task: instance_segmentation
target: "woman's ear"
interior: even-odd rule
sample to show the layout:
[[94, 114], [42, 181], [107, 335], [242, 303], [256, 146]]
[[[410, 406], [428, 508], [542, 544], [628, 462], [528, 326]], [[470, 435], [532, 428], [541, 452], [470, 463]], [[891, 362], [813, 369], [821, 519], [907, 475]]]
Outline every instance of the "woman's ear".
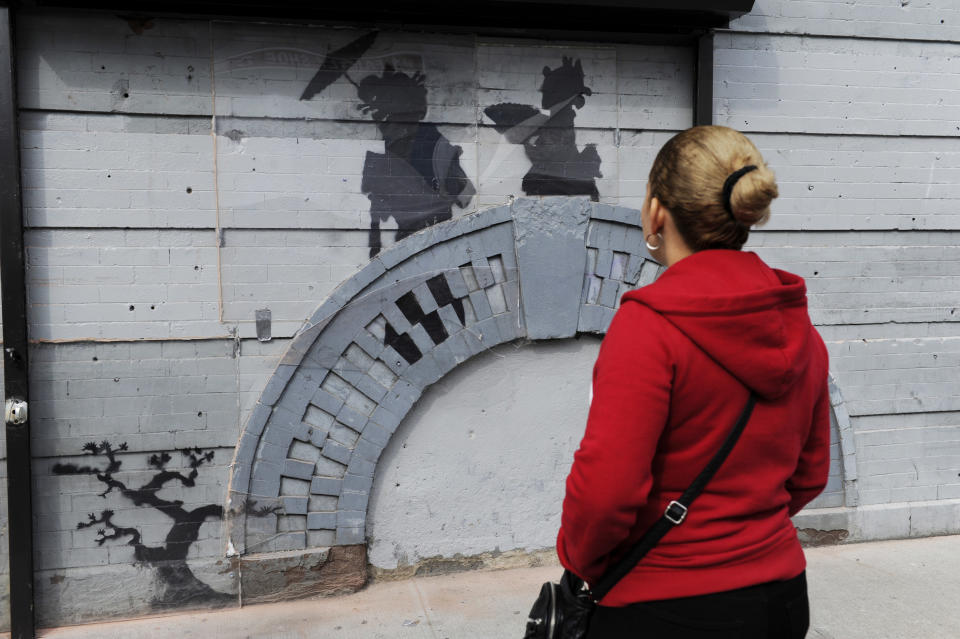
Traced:
[[658, 233], [662, 231], [666, 221], [666, 209], [654, 195], [650, 200], [649, 212], [650, 226], [649, 233]]

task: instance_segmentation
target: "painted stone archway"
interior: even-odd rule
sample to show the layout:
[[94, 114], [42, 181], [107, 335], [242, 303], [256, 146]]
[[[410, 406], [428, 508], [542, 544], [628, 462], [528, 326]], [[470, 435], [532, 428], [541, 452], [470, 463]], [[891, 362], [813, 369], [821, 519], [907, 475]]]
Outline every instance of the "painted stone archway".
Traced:
[[584, 198], [523, 199], [431, 227], [382, 252], [323, 303], [293, 340], [247, 421], [236, 451], [230, 489], [231, 504], [253, 499], [260, 507], [281, 506], [278, 514], [250, 518], [236, 511], [228, 522], [232, 550], [243, 554], [363, 543], [367, 505], [380, 452], [424, 390], [459, 364], [491, 346], [519, 339], [569, 338], [580, 332], [605, 333], [623, 291], [654, 281], [661, 267], [645, 252], [637, 210], [594, 203]]
[[[261, 509], [278, 508], [277, 512], [250, 518], [242, 509], [233, 510], [228, 522], [231, 550], [240, 554], [292, 551], [364, 544], [368, 501], [381, 452], [421, 394], [456, 366], [491, 346], [523, 338], [535, 340], [571, 337], [580, 332], [605, 333], [624, 291], [652, 282], [663, 268], [645, 252], [638, 210], [595, 203], [583, 198], [525, 199], [433, 226], [409, 237], [383, 252], [333, 292], [294, 338], [246, 423], [235, 454], [230, 490], [231, 504], [256, 503]], [[823, 503], [824, 507], [853, 505], [857, 493], [846, 467], [853, 468], [852, 430], [848, 420], [835, 419], [836, 456], [833, 473], [842, 485], [839, 503]], [[835, 404], [843, 408], [834, 385]]]

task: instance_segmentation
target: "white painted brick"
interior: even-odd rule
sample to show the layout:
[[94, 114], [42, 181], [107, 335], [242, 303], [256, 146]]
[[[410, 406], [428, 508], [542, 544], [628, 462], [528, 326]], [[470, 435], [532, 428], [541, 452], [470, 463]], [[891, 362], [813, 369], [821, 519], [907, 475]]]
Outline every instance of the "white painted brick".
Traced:
[[[856, 40], [840, 41], [834, 38], [732, 34], [717, 35], [715, 53], [714, 122], [747, 131], [771, 131], [817, 133], [956, 136], [960, 104], [941, 88], [953, 86], [956, 72], [952, 45], [875, 40]], [[767, 68], [767, 77], [756, 71]]]
[[775, 203], [769, 229], [937, 229], [954, 229], [958, 228], [956, 181], [960, 168], [960, 149], [954, 137], [933, 141], [921, 138], [902, 138], [892, 145], [888, 139], [864, 136], [801, 136], [785, 134], [753, 134], [752, 137], [777, 175], [781, 195]]
[[859, 234], [851, 232], [821, 233], [814, 234], [801, 232], [781, 233], [755, 232], [746, 245], [774, 266], [802, 275], [807, 281], [811, 317], [819, 326], [856, 323], [939, 321], [949, 320], [960, 303], [960, 262], [950, 246], [955, 240], [953, 232], [903, 233], [892, 232]]
[[20, 99], [22, 106], [35, 109], [161, 113], [209, 114], [211, 105], [209, 81], [209, 25], [199, 21], [154, 20], [154, 27], [136, 36], [126, 22], [107, 15], [26, 15], [18, 24]]
[[927, 427], [952, 426], [960, 423], [960, 412], [941, 412], [939, 413], [917, 413], [902, 415], [886, 415], [860, 416], [851, 418], [853, 426], [858, 433], [879, 430], [893, 430], [897, 428], [910, 429], [921, 427]]
[[139, 285], [156, 283], [177, 284], [216, 284], [216, 275], [215, 264], [203, 264], [185, 265], [172, 267], [140, 266], [135, 266], [130, 269], [133, 276], [133, 282]]
[[[216, 23], [214, 34], [217, 86], [217, 115], [270, 116], [280, 111], [298, 118], [359, 119], [364, 117], [357, 108], [356, 91], [343, 79], [310, 100], [300, 102], [299, 97], [328, 51], [347, 44], [365, 33], [361, 31], [332, 31], [275, 27], [268, 29], [237, 23]], [[358, 81], [367, 75], [381, 72], [385, 63], [392, 63], [400, 70], [408, 72], [422, 71], [427, 79], [429, 106], [428, 119], [437, 120], [439, 116], [469, 122], [476, 116], [472, 104], [463, 102], [464, 91], [473, 87], [473, 41], [470, 37], [446, 36], [428, 42], [414, 34], [384, 34], [350, 72]], [[411, 68], [411, 60], [420, 60], [421, 64]], [[407, 55], [393, 55], [400, 49]]]
[[[208, 136], [171, 133], [133, 133], [127, 130], [116, 132], [93, 131], [75, 132], [69, 131], [25, 130], [22, 143], [24, 162], [23, 184], [25, 206], [28, 210], [28, 222], [34, 225], [48, 224], [62, 226], [64, 217], [73, 225], [87, 224], [93, 226], [105, 219], [118, 219], [122, 211], [125, 221], [113, 226], [197, 226], [200, 219], [207, 226], [213, 226], [213, 148]], [[162, 213], [176, 210], [187, 222], [171, 219]], [[164, 118], [137, 118], [151, 123], [156, 130]], [[44, 126], [44, 121], [34, 121], [32, 126]], [[102, 125], [103, 119], [97, 118], [95, 122]]]
[[751, 12], [731, 22], [731, 29], [756, 32], [812, 34], [900, 40], [906, 39], [927, 40], [960, 41], [960, 11], [952, 0], [927, 0], [921, 3], [898, 0], [885, 0], [846, 2], [824, 2], [820, 0], [757, 0]]
[[36, 283], [32, 278], [27, 281], [31, 284], [27, 289], [27, 295], [28, 303], [32, 305], [57, 304], [86, 303], [100, 301], [100, 292], [103, 287], [97, 286], [64, 286], [44, 285]]

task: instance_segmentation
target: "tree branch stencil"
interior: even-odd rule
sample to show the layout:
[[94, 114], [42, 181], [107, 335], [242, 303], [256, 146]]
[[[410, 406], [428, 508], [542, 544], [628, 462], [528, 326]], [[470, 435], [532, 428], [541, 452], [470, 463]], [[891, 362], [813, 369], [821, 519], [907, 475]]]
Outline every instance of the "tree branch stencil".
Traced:
[[[154, 568], [157, 588], [153, 603], [155, 607], [181, 606], [186, 604], [225, 605], [236, 599], [234, 595], [217, 591], [197, 578], [186, 563], [190, 546], [198, 541], [201, 526], [207, 521], [223, 520], [224, 508], [216, 503], [190, 509], [184, 508], [184, 501], [164, 499], [158, 495], [168, 485], [179, 485], [185, 488], [194, 488], [201, 468], [214, 460], [214, 451], [194, 448], [180, 450], [188, 472], [167, 468], [174, 456], [166, 452], [149, 455], [148, 466], [155, 471], [147, 483], [139, 487], [131, 487], [116, 477], [123, 465], [117, 454], [129, 450], [125, 442], [115, 446], [108, 441], [85, 443], [83, 453], [93, 458], [105, 458], [105, 466], [56, 463], [52, 473], [59, 475], [92, 475], [106, 487], [98, 496], [105, 499], [112, 493], [117, 493], [137, 506], [150, 507], [170, 518], [171, 526], [161, 546], [150, 546], [144, 543], [140, 530], [114, 521], [115, 511], [105, 507], [100, 513], [88, 513], [87, 520], [77, 523], [77, 529], [96, 528], [95, 542], [99, 545], [124, 539], [133, 548], [136, 561]], [[259, 507], [248, 499], [242, 506], [247, 514], [262, 517], [276, 513], [280, 507]]]

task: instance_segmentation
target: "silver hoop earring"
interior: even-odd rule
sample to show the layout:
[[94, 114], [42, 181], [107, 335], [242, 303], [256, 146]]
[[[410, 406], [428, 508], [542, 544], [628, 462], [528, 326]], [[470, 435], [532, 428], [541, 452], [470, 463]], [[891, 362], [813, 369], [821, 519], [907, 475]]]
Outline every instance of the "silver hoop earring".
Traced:
[[[661, 248], [663, 241], [663, 236], [659, 232], [655, 234], [651, 233], [646, 236], [645, 241], [646, 248], [650, 251], [655, 251]], [[649, 241], [649, 237], [654, 235], [659, 239], [657, 246], [652, 245]]]

